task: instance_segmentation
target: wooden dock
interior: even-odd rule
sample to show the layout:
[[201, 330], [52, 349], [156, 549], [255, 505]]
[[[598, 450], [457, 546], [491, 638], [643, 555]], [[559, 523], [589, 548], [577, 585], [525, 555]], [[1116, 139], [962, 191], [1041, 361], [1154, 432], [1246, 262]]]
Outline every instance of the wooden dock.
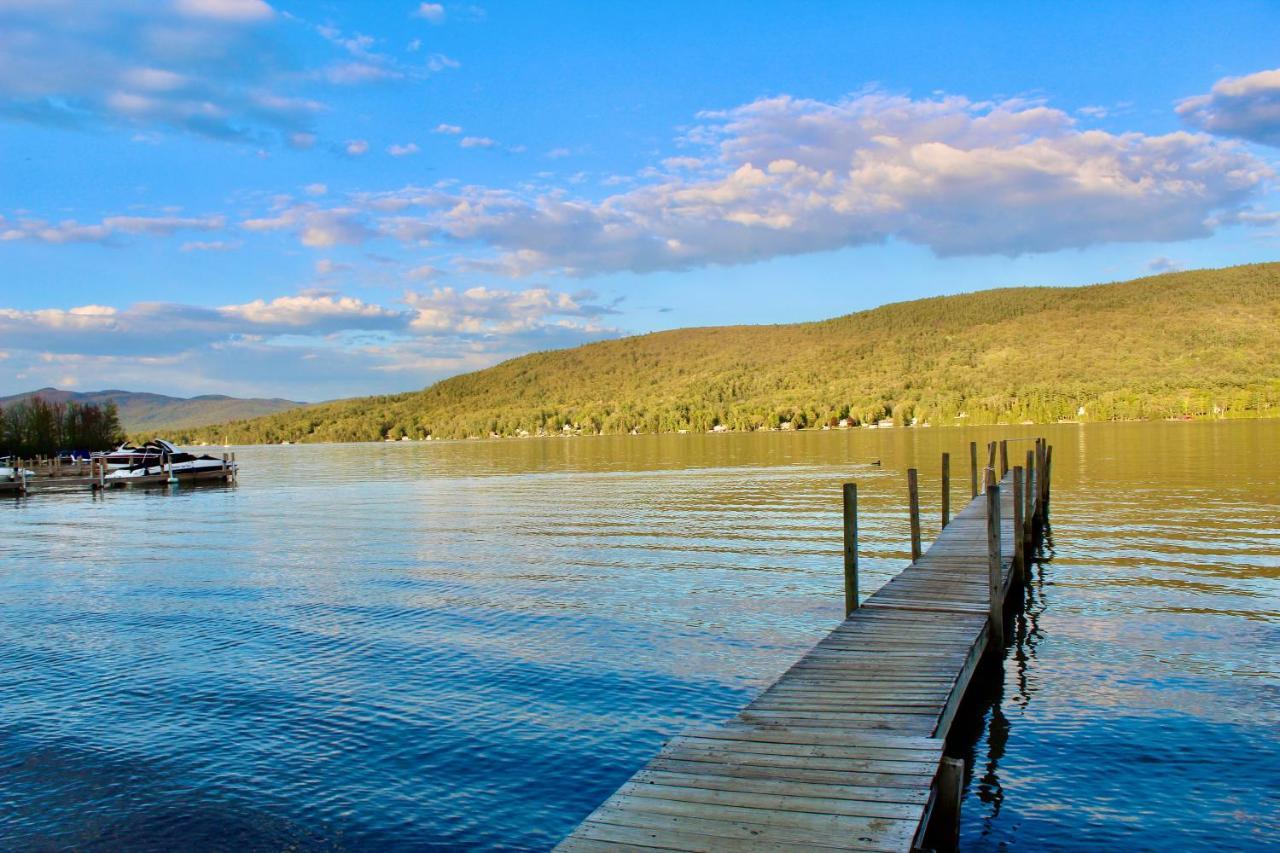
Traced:
[[916, 471], [908, 473], [914, 561], [864, 602], [857, 599], [856, 487], [845, 485], [846, 619], [726, 725], [679, 734], [556, 848], [562, 851], [641, 849], [694, 851], [749, 850], [851, 850], [902, 851], [955, 847], [964, 762], [944, 756], [945, 739], [982, 655], [1002, 652], [1008, 592], [1019, 587], [1047, 512], [1052, 468], [1051, 448], [1039, 440], [1024, 466], [1008, 469], [1007, 443], [1001, 441], [999, 474], [992, 442], [979, 495], [976, 446], [971, 448], [973, 500], [950, 520], [949, 456], [943, 456], [944, 528], [930, 549], [920, 554]]

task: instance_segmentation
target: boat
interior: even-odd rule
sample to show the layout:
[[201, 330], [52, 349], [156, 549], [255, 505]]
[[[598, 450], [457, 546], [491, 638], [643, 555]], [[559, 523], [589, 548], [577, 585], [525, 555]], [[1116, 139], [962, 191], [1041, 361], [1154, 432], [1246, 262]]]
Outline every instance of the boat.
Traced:
[[16, 467], [13, 462], [7, 459], [0, 459], [0, 481], [16, 481], [20, 479], [20, 475], [28, 479], [35, 477], [35, 472], [28, 469]]
[[156, 458], [147, 458], [137, 463], [116, 469], [105, 475], [102, 481], [104, 486], [119, 486], [156, 481], [162, 478], [171, 482], [175, 480], [179, 481], [217, 479], [234, 479], [239, 466], [233, 461], [208, 455], [196, 455], [178, 450], [170, 443], [157, 440], [146, 445], [158, 444], [166, 447], [166, 452]]
[[175, 446], [165, 440], [155, 439], [139, 447], [127, 442], [123, 443], [115, 450], [93, 454], [92, 461], [104, 462], [109, 470], [124, 468], [145, 464], [156, 464], [167, 454], [175, 454], [179, 452]]

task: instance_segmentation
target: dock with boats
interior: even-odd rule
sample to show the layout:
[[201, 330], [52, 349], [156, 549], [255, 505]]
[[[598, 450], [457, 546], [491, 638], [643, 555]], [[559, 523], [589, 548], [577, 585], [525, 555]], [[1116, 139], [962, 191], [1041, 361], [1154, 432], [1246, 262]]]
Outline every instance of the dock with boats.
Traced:
[[168, 441], [154, 440], [138, 448], [125, 443], [113, 451], [94, 454], [90, 457], [64, 461], [61, 457], [5, 460], [0, 466], [0, 495], [22, 496], [42, 492], [84, 490], [100, 491], [121, 488], [150, 488], [188, 483], [235, 482], [239, 471], [234, 452], [222, 454], [220, 458], [210, 455], [197, 455], [183, 451]]
[[684, 732], [668, 741], [659, 753], [590, 815], [556, 849], [562, 852], [639, 849], [694, 851], [751, 850], [947, 850], [956, 847], [964, 761], [946, 755], [946, 739], [983, 656], [1004, 654], [1006, 616], [1022, 601], [1018, 595], [1047, 527], [1053, 448], [1038, 438], [1022, 464], [1009, 467], [1009, 441], [989, 443], [985, 468], [979, 473], [977, 444], [969, 445], [971, 501], [951, 518], [950, 454], [942, 459], [942, 530], [928, 551], [921, 551], [917, 471], [907, 471], [913, 563], [863, 601], [858, 595], [857, 488], [852, 482], [844, 485], [845, 619], [732, 720], [715, 727]]

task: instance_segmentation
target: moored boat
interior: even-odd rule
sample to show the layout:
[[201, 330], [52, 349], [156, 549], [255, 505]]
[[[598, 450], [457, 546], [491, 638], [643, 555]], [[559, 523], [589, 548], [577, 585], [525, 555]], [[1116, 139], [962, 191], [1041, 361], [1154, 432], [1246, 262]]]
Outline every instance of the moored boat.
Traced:
[[234, 461], [209, 455], [196, 455], [174, 449], [172, 453], [165, 453], [160, 458], [149, 459], [133, 465], [118, 468], [105, 475], [102, 482], [106, 486], [120, 486], [155, 481], [159, 478], [182, 480], [231, 479], [235, 477], [238, 467]]

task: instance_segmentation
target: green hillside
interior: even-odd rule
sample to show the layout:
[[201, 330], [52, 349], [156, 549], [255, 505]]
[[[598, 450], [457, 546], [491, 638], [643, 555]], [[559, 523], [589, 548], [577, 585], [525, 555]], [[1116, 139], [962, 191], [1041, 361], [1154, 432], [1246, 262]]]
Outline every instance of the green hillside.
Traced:
[[190, 432], [183, 438], [248, 442], [378, 440], [403, 436], [448, 438], [562, 431], [565, 425], [585, 433], [703, 431], [722, 424], [733, 430], [820, 426], [848, 418], [858, 424], [884, 418], [937, 425], [1032, 421], [1274, 416], [1280, 413], [1280, 263], [1159, 275], [1127, 282], [1072, 288], [1008, 288], [894, 304], [821, 322], [785, 325], [696, 328], [657, 333], [520, 357], [479, 372], [447, 379], [420, 392], [338, 401]]
[[116, 404], [122, 427], [129, 432], [143, 432], [194, 427], [220, 421], [258, 417], [302, 406], [298, 402], [280, 399], [246, 399], [217, 395], [207, 395], [190, 398], [180, 398], [151, 393], [114, 390], [76, 392], [50, 388], [0, 398], [0, 409], [38, 396], [49, 403], [75, 403], [101, 405], [110, 402]]

